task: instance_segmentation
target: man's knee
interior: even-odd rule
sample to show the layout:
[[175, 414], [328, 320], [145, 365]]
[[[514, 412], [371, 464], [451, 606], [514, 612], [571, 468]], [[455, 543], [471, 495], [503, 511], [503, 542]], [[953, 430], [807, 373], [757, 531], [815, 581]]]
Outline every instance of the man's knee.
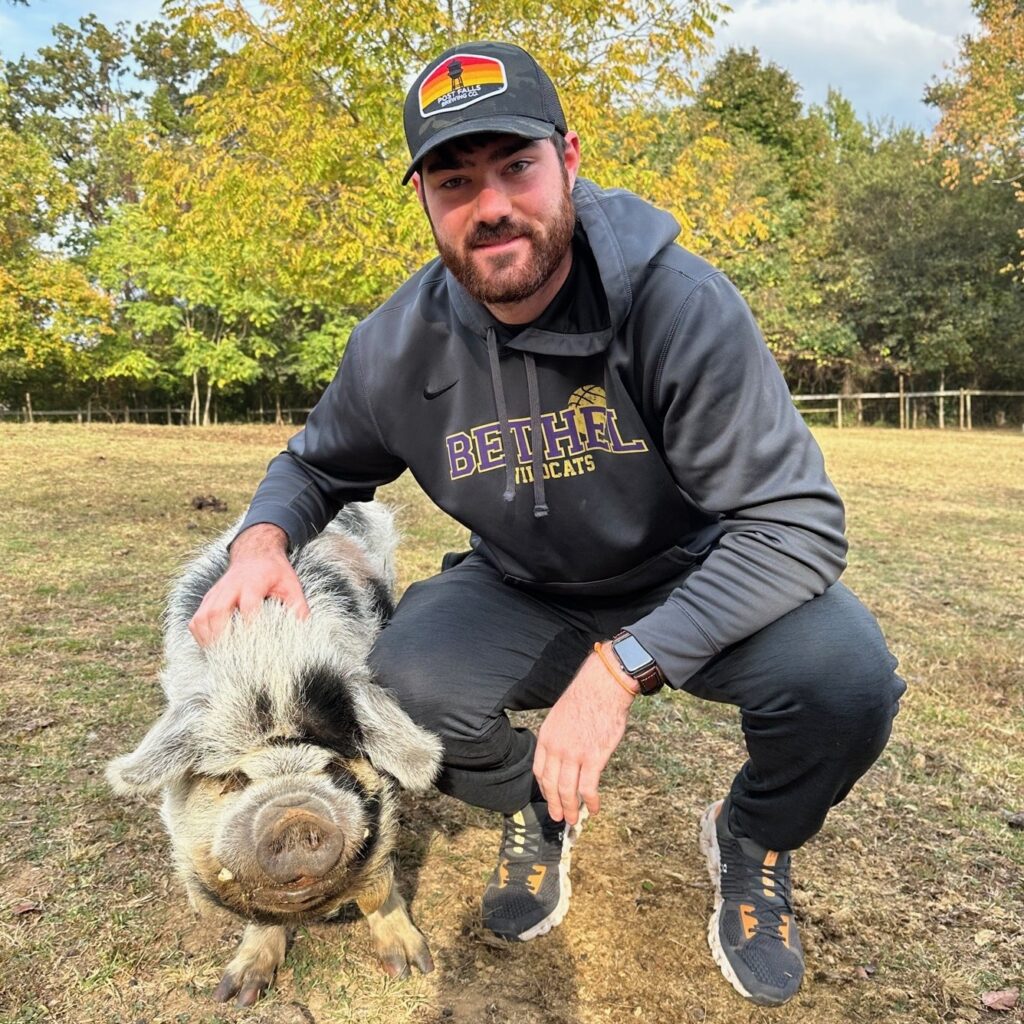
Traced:
[[897, 660], [890, 652], [873, 617], [854, 599], [846, 604], [847, 615], [832, 618], [796, 661], [792, 678], [795, 699], [804, 709], [816, 728], [826, 729], [836, 747], [874, 759], [885, 745], [906, 684], [896, 674]]
[[[396, 698], [403, 709], [417, 724], [440, 733], [443, 722], [446, 694], [443, 659], [437, 655], [444, 645], [415, 645], [387, 626], [379, 635], [370, 653], [369, 664], [375, 682], [387, 690]], [[447, 690], [447, 704], [451, 702], [451, 693]]]
[[874, 618], [848, 589], [839, 584], [759, 633], [739, 649], [732, 663], [723, 661], [711, 677], [712, 689], [721, 687], [731, 692], [728, 698], [742, 707], [748, 726], [766, 734], [788, 730], [787, 721], [798, 721], [798, 731], [825, 737], [836, 746], [861, 747], [874, 736], [886, 735], [905, 687], [895, 672], [897, 662], [889, 650]]
[[446, 754], [481, 742], [497, 722], [496, 710], [486, 688], [474, 685], [478, 680], [466, 675], [474, 670], [442, 637], [409, 636], [408, 631], [389, 625], [379, 635], [370, 653], [369, 664], [375, 682], [390, 692], [415, 723], [436, 733], [445, 744]]

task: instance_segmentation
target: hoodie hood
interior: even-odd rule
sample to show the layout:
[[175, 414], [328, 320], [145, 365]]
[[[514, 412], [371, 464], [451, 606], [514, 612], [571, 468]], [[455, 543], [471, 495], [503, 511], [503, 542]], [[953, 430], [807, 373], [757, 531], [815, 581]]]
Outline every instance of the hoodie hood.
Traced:
[[[542, 355], [589, 356], [604, 351], [629, 314], [638, 285], [645, 277], [651, 260], [678, 237], [680, 227], [673, 216], [654, 207], [634, 194], [622, 189], [601, 190], [594, 183], [582, 178], [577, 180], [572, 195], [578, 219], [594, 257], [605, 293], [610, 319], [609, 325], [599, 330], [572, 333], [554, 332], [528, 327], [503, 344], [505, 348]], [[446, 269], [445, 274], [448, 293], [458, 319], [474, 334], [483, 338], [500, 324]]]

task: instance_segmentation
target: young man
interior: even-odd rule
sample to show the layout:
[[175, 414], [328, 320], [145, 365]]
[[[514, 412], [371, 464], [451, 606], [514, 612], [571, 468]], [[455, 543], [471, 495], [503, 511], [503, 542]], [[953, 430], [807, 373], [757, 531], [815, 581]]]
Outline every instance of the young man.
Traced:
[[[232, 550], [231, 568], [205, 599], [191, 626], [200, 643], [210, 643], [236, 609], [245, 613], [272, 596], [306, 612], [286, 551], [316, 535], [344, 502], [366, 500], [409, 467], [432, 500], [471, 530], [471, 552], [407, 591], [373, 651], [375, 672], [417, 722], [439, 733], [446, 747], [441, 790], [505, 816], [498, 862], [483, 897], [484, 921], [496, 934], [526, 941], [561, 923], [569, 902], [569, 852], [585, 813], [599, 811], [599, 775], [622, 737], [631, 704], [664, 685], [739, 706], [749, 756], [726, 797], [704, 813], [700, 838], [717, 891], [709, 939], [715, 958], [736, 990], [761, 1004], [781, 1004], [799, 988], [804, 964], [791, 903], [790, 852], [810, 838], [884, 747], [903, 687], [874, 619], [837, 580], [844, 565], [843, 507], [745, 304], [721, 273], [675, 244], [677, 223], [635, 196], [577, 180], [581, 148], [545, 72], [518, 46], [480, 41], [451, 49], [430, 63], [411, 88], [404, 109], [411, 178], [441, 253], [354, 330], [338, 375], [287, 450], [272, 462]], [[511, 727], [505, 711], [551, 706], [538, 736]]]

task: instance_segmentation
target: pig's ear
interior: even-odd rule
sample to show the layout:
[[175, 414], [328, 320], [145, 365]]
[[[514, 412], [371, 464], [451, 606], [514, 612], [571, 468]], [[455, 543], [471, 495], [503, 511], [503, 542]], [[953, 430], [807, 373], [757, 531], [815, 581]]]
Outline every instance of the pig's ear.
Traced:
[[415, 724], [386, 691], [371, 682], [353, 688], [354, 706], [362, 734], [364, 751], [374, 767], [391, 775], [403, 788], [414, 791], [425, 791], [432, 784], [439, 770], [443, 748], [440, 740], [435, 734]]
[[171, 704], [145, 736], [135, 751], [111, 761], [106, 767], [106, 778], [115, 792], [124, 795], [152, 794], [163, 786], [182, 776], [198, 762], [199, 748], [195, 740], [200, 708], [194, 703]]

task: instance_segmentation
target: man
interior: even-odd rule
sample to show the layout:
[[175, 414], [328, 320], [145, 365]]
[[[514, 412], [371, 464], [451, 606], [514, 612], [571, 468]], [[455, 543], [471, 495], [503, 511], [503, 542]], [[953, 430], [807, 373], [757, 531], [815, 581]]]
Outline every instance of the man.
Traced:
[[[799, 988], [804, 963], [791, 904], [790, 851], [803, 844], [884, 748], [903, 687], [873, 618], [837, 580], [844, 566], [843, 508], [744, 302], [721, 273], [675, 244], [676, 221], [627, 192], [605, 191], [577, 177], [581, 150], [547, 74], [518, 46], [480, 41], [451, 49], [426, 66], [404, 104], [411, 177], [441, 253], [353, 331], [341, 368], [302, 430], [271, 464], [232, 550], [231, 567], [202, 603], [191, 628], [201, 644], [212, 641], [236, 609], [245, 615], [270, 596], [307, 612], [286, 553], [322, 529], [343, 502], [369, 499], [408, 467], [434, 502], [472, 531], [472, 551], [407, 591], [372, 653], [375, 672], [416, 721], [441, 735], [446, 751], [440, 789], [505, 817], [498, 863], [483, 896], [484, 923], [498, 935], [527, 941], [560, 923], [568, 907], [570, 849], [585, 813], [599, 811], [599, 776], [623, 735], [630, 705], [664, 685], [739, 706], [749, 757], [726, 796], [702, 817], [701, 841], [717, 891], [709, 939], [715, 959], [737, 991], [761, 1004], [781, 1004]], [[538, 736], [511, 727], [505, 711], [551, 706]]]

